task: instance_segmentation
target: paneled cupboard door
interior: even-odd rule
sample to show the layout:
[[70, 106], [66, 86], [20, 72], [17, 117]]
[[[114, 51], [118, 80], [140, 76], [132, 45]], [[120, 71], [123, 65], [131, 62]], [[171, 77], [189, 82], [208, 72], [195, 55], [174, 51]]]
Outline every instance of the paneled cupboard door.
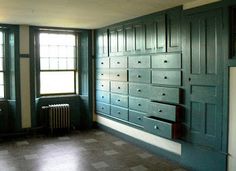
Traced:
[[186, 38], [184, 56], [184, 62], [186, 69], [185, 79], [186, 87], [186, 124], [188, 129], [187, 139], [192, 142], [205, 146], [212, 147], [216, 149], [221, 149], [221, 141], [222, 119], [223, 111], [222, 107], [223, 105], [222, 101], [223, 97], [222, 93], [223, 89], [222, 87], [223, 77], [223, 59], [221, 47], [222, 47], [222, 13], [220, 9], [203, 13], [192, 14], [185, 17], [185, 30], [184, 35]]
[[174, 10], [172, 10], [167, 13], [167, 52], [172, 52], [181, 51], [181, 10], [182, 12], [181, 8], [177, 8]]
[[107, 57], [108, 55], [108, 34], [107, 29], [103, 29], [105, 30], [100, 30], [96, 31], [96, 35], [97, 39], [96, 42], [96, 46], [97, 56], [100, 57]]
[[166, 15], [164, 14], [159, 16], [158, 16], [154, 18], [154, 22], [155, 36], [153, 35], [155, 38], [155, 48], [156, 52], [166, 52]]

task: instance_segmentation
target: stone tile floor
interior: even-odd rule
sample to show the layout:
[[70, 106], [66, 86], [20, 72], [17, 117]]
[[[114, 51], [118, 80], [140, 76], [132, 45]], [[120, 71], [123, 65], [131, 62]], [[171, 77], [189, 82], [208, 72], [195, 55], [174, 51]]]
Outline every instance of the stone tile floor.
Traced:
[[78, 131], [62, 137], [50, 137], [42, 135], [21, 138], [5, 141], [0, 141], [0, 171], [187, 171], [177, 164], [150, 153], [132, 144], [103, 131], [95, 129], [88, 131]]

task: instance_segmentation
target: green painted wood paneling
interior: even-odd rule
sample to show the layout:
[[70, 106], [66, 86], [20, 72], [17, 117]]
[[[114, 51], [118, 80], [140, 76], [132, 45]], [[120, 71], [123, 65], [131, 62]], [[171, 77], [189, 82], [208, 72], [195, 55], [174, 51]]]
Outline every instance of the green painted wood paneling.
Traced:
[[222, 94], [223, 92], [222, 85], [223, 80], [222, 49], [222, 14], [221, 10], [213, 10], [203, 13], [199, 13], [186, 16], [185, 24], [186, 44], [184, 45], [186, 49], [184, 58], [186, 67], [185, 79], [186, 83], [186, 105], [187, 109], [186, 118], [186, 122], [188, 129], [187, 136], [187, 140], [200, 145], [211, 147], [217, 149], [221, 149], [222, 114], [223, 104], [222, 100], [223, 98]]

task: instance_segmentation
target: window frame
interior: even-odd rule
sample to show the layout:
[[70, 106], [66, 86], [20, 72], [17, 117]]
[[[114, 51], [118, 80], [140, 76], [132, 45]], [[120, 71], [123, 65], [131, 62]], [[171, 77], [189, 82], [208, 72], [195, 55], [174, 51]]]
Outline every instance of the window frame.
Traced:
[[[80, 36], [79, 31], [75, 30], [56, 29], [40, 28], [37, 32], [35, 38], [35, 43], [36, 61], [36, 91], [37, 97], [46, 96], [53, 96], [74, 95], [79, 94], [79, 50], [80, 46], [79, 37]], [[75, 69], [69, 69], [61, 70], [57, 69], [53, 70], [52, 69], [48, 70], [41, 70], [40, 67], [40, 33], [65, 34], [71, 34], [75, 35]], [[64, 93], [41, 93], [40, 90], [41, 87], [39, 86], [41, 85], [40, 78], [40, 73], [43, 72], [64, 72], [67, 71], [73, 71], [74, 73], [74, 91], [72, 92]]]

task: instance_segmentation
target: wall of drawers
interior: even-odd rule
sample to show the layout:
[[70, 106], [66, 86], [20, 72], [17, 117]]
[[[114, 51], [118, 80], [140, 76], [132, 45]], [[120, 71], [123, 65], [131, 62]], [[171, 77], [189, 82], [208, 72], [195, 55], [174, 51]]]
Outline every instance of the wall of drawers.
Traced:
[[141, 18], [130, 23], [121, 24], [106, 28], [97, 30], [96, 35], [97, 40], [96, 63], [96, 113], [110, 117], [118, 121], [125, 122], [156, 135], [171, 139], [181, 137], [181, 122], [180, 91], [182, 84], [182, 57], [180, 35], [180, 26], [181, 14], [181, 8], [175, 8], [164, 13], [151, 15], [143, 20]]
[[179, 138], [181, 135], [181, 107], [177, 104], [180, 104], [181, 70], [181, 53], [177, 52], [177, 53], [146, 54], [123, 56], [102, 57], [97, 59], [96, 66], [97, 72], [96, 83], [96, 112], [100, 114], [130, 123], [153, 134], [167, 138]]

